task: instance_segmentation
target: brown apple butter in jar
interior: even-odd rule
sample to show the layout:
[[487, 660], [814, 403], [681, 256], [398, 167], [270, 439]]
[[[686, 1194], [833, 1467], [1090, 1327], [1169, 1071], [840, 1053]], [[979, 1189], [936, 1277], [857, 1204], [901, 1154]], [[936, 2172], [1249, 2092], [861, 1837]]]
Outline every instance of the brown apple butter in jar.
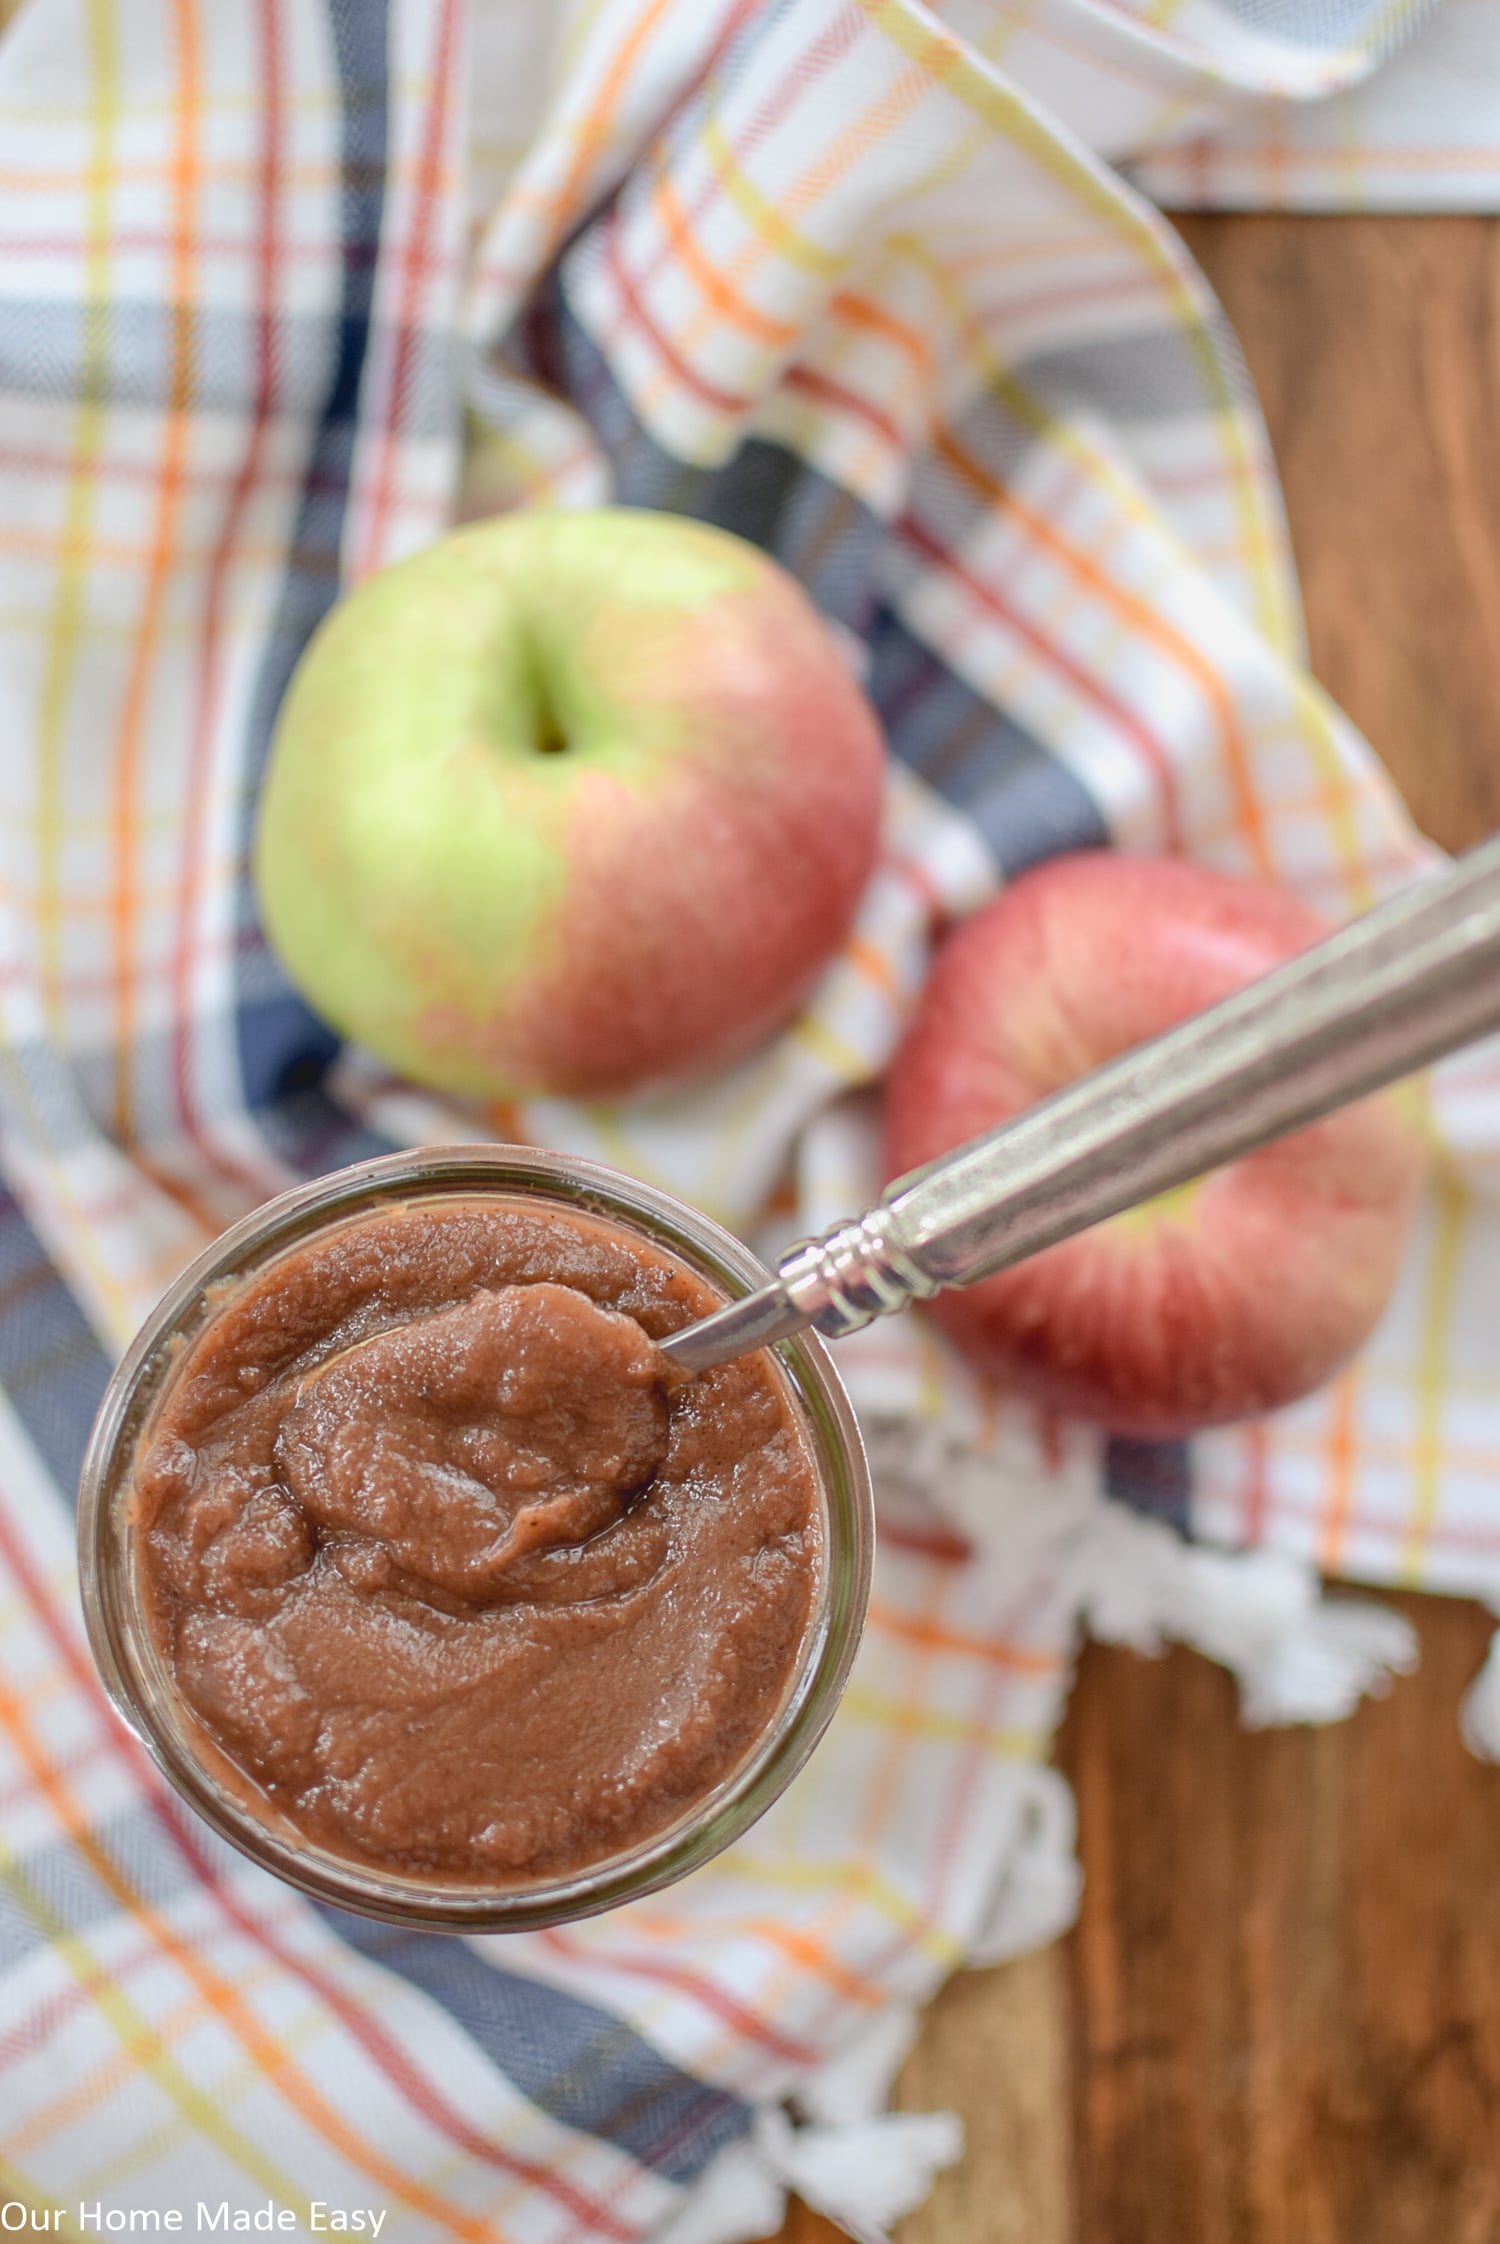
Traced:
[[492, 1931], [561, 1923], [654, 1892], [718, 1854], [775, 1801], [806, 1761], [835, 1711], [858, 1646], [870, 1589], [874, 1528], [869, 1476], [854, 1416], [825, 1346], [809, 1333], [698, 1380], [672, 1372], [657, 1348], [664, 1335], [766, 1277], [744, 1244], [674, 1195], [596, 1164], [521, 1146], [468, 1144], [384, 1155], [299, 1186], [244, 1217], [182, 1274], [139, 1329], [102, 1399], [81, 1477], [78, 1533], [83, 1611], [110, 1700], [185, 1802], [245, 1855], [320, 1901], [418, 1929]]
[[317, 1848], [418, 1878], [498, 1883], [569, 1875], [640, 1845], [719, 1787], [775, 1723], [800, 1668], [819, 1603], [825, 1535], [816, 1464], [788, 1382], [764, 1353], [692, 1378], [676, 1372], [655, 1343], [724, 1298], [677, 1258], [581, 1212], [496, 1198], [457, 1196], [386, 1207], [312, 1236], [229, 1289], [175, 1366], [140, 1442], [132, 1504], [138, 1588], [148, 1634], [185, 1707], [222, 1759], [218, 1773], [253, 1811], [271, 1810]]

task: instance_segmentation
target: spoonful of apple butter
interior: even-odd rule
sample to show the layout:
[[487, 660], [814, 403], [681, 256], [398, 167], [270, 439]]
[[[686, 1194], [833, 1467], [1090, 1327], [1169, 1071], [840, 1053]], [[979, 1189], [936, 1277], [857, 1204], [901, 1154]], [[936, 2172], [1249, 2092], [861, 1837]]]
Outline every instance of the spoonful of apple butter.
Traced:
[[661, 1469], [668, 1436], [667, 1389], [681, 1381], [637, 1322], [564, 1284], [544, 1282], [496, 1288], [361, 1340], [307, 1374], [279, 1432], [276, 1457], [283, 1483], [346, 1574], [353, 1565], [361, 1588], [415, 1586], [475, 1605], [506, 1594], [512, 1573], [532, 1554], [577, 1548], [617, 1521]]

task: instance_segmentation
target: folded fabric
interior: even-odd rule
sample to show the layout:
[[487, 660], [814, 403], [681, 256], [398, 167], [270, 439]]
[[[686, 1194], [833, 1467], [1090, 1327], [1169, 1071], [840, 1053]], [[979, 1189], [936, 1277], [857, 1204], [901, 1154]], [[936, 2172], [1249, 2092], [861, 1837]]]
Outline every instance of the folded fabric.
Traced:
[[1330, 210], [1493, 211], [1500, 207], [1500, 157], [1494, 121], [1500, 110], [1500, 13], [1493, 0], [1447, 0], [1434, 10], [1398, 8], [1389, 17], [1388, 39], [1406, 42], [1382, 64], [1388, 41], [1366, 36], [1367, 13], [1253, 4], [1237, 12], [1280, 37], [1325, 51], [1332, 37], [1343, 46], [1331, 63], [1333, 91], [1312, 103], [1267, 90], [1252, 94], [1231, 111], [1227, 106], [1201, 131], [1172, 134], [1128, 166], [1134, 182], [1169, 207]]
[[[522, 0], [28, 0], [0, 37], [0, 702], [6, 743], [0, 886], [0, 2176], [6, 2197], [90, 2235], [110, 2208], [291, 2209], [308, 2230], [362, 2209], [366, 2234], [721, 2243], [774, 2230], [788, 2185], [872, 2237], [957, 2149], [944, 2119], [878, 2119], [917, 2010], [950, 1970], [1050, 1938], [1076, 1903], [1069, 1798], [1044, 1761], [1082, 1626], [1142, 1642], [1179, 1633], [1236, 1667], [1254, 1718], [1331, 1717], [1411, 1657], [1403, 1624], [1358, 1600], [1320, 1606], [1312, 1567], [1500, 1597], [1500, 1394], [1492, 1361], [1500, 1074], [1493, 1050], [1444, 1069], [1435, 1102], [1444, 1160], [1397, 1301], [1367, 1355], [1335, 1388], [1272, 1422], [1184, 1447], [1101, 1440], [985, 1396], [915, 1317], [860, 1335], [842, 1353], [882, 1483], [883, 1543], [868, 1641], [834, 1731], [782, 1804], [721, 1861], [669, 1894], [564, 1932], [472, 1941], [398, 1933], [316, 1908], [227, 1851], [168, 1794], [104, 1707], [77, 1618], [68, 1501], [108, 1364], [173, 1272], [222, 1225], [289, 1181], [401, 1142], [518, 1134], [654, 1177], [772, 1247], [857, 1208], [873, 1190], [869, 1099], [941, 927], [1040, 856], [1106, 840], [1263, 874], [1347, 915], [1428, 861], [1374, 760], [1302, 670], [1296, 599], [1264, 433], [1225, 322], [1171, 230], [1103, 159], [1212, 188], [1274, 114], [1346, 95], [1408, 25], [1376, 6], [1200, 1], [1138, 13], [1097, 0], [591, 0], [563, 20]], [[481, 1117], [437, 1105], [336, 1043], [289, 989], [259, 932], [245, 862], [265, 744], [292, 664], [341, 587], [475, 511], [608, 498], [705, 515], [762, 542], [801, 576], [859, 665], [892, 744], [887, 847], [851, 942], [790, 1031], [706, 1090], [607, 1112], [547, 1104]], [[1353, 115], [1396, 120], [1361, 174], [1365, 197], [1407, 193], [1397, 58]], [[1409, 84], [1454, 20], [1494, 20], [1457, 0], [1409, 48]], [[1470, 1705], [1477, 1740], [1500, 1730], [1500, 1668]], [[1469, 124], [1490, 163], [1500, 113]]]

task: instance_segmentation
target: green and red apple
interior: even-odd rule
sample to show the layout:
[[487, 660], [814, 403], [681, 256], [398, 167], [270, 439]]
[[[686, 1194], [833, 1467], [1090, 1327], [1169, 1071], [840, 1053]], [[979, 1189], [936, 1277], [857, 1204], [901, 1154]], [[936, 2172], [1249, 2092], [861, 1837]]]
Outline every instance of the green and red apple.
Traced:
[[470, 526], [368, 580], [329, 614], [297, 670], [280, 718], [262, 800], [255, 868], [266, 931], [303, 995], [334, 1025], [419, 1082], [486, 1099], [548, 1094], [596, 1097], [677, 1081], [735, 1060], [789, 1017], [844, 938], [877, 855], [884, 750], [878, 725], [831, 635], [793, 578], [750, 544], [706, 524], [652, 512], [608, 510], [516, 513]]
[[[1270, 1410], [1312, 1391], [1347, 1360], [1368, 1336], [1389, 1298], [1426, 1164], [1419, 1103], [1408, 1089], [1371, 1098], [1001, 1273], [938, 1297], [931, 1313], [983, 1374], [1066, 1412], [1132, 1435], [1167, 1437]], [[902, 1176], [1258, 978], [1328, 932], [1321, 918], [1288, 893], [1177, 861], [1094, 852], [1056, 859], [1024, 875], [963, 924], [940, 950], [916, 1014], [888, 1075], [884, 1110], [886, 1174]]]

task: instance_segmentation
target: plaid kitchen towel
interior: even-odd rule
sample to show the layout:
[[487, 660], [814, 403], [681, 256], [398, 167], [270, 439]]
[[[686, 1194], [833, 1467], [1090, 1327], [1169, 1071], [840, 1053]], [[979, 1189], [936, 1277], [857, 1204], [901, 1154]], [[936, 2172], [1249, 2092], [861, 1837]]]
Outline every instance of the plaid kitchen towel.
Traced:
[[[1328, 97], [1310, 103], [1278, 90], [1257, 92], [1185, 134], [1172, 133], [1130, 166], [1135, 182], [1169, 207], [1272, 208], [1350, 211], [1373, 209], [1488, 211], [1500, 210], [1500, 13], [1493, 0], [1447, 0], [1413, 30], [1410, 9], [1397, 2], [1372, 40], [1367, 10], [1300, 6], [1300, 0], [1236, 0], [1236, 11], [1289, 39], [1325, 48], [1333, 26], [1342, 50], [1333, 64]], [[1389, 45], [1411, 30], [1410, 39], [1378, 68]], [[1150, 10], [1152, 23], [1181, 20]]]
[[[1076, 1895], [1067, 1794], [1044, 1760], [1081, 1625], [1142, 1641], [1183, 1634], [1238, 1670], [1252, 1716], [1334, 1716], [1411, 1655], [1404, 1626], [1364, 1601], [1319, 1605], [1314, 1568], [1500, 1597], [1500, 1390], [1491, 1358], [1500, 1252], [1500, 1061], [1483, 1053], [1441, 1071], [1439, 1174], [1391, 1314], [1354, 1372], [1298, 1410], [1185, 1448], [1101, 1440], [978, 1392], [915, 1316], [858, 1336], [842, 1354], [875, 1452], [886, 1521], [869, 1636], [844, 1707], [812, 1767], [740, 1847], [669, 1894], [566, 1932], [468, 1941], [396, 1933], [313, 1907], [224, 1849], [167, 1794], [103, 1707], [77, 1615], [68, 1501], [108, 1363], [171, 1274], [219, 1227], [288, 1181], [403, 1141], [518, 1133], [654, 1176], [772, 1246], [861, 1205], [872, 1188], [869, 1099], [940, 928], [1039, 856], [1111, 840], [1281, 879], [1336, 915], [1362, 907], [1429, 858], [1364, 747], [1306, 676], [1273, 471], [1232, 337], [1175, 236], [1119, 174], [1310, 201], [1330, 182], [1291, 117], [1339, 116], [1362, 200], [1422, 199], [1402, 148], [1427, 147], [1422, 195], [1493, 194], [1497, 116], [1434, 103], [1432, 60], [1497, 23], [1489, 0], [1419, 12], [1353, 0], [1116, 0], [591, 0], [567, 14], [509, 0], [26, 0], [0, 38], [0, 1954], [0, 2205], [74, 2238], [156, 2211], [214, 2231], [291, 2216], [302, 2233], [714, 2244], [774, 2230], [789, 2183], [871, 2238], [956, 2150], [948, 2121], [878, 2116], [917, 2009], [953, 1967], [1033, 1945], [1066, 1924]], [[268, 956], [245, 877], [247, 840], [268, 733], [292, 663], [343, 584], [431, 539], [456, 512], [606, 498], [708, 515], [766, 544], [804, 579], [863, 673], [892, 745], [887, 846], [854, 935], [801, 1018], [766, 1051], [692, 1096], [628, 1108], [457, 1115], [334, 1045]], [[1500, 1734], [1500, 1668], [1470, 1701], [1476, 1740]]]

